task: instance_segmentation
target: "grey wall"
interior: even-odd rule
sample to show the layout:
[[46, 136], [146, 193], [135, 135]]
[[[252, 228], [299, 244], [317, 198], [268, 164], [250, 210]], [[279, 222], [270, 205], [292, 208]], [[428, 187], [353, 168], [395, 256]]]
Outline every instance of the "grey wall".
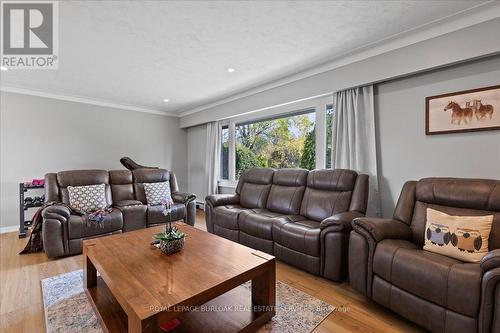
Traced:
[[204, 202], [206, 195], [207, 195], [208, 181], [205, 175], [206, 158], [207, 150], [206, 148], [207, 136], [206, 124], [197, 126], [187, 129], [187, 134], [188, 174], [188, 192], [196, 194], [198, 202]]
[[500, 29], [500, 17], [492, 20], [406, 46], [340, 67], [330, 70], [323, 71], [318, 74], [256, 93], [182, 117], [181, 122], [182, 127], [193, 126], [215, 120], [222, 119], [243, 113], [297, 100], [354, 87], [388, 80], [473, 59], [500, 53], [500, 39], [497, 34]]
[[490, 131], [426, 136], [424, 120], [425, 106], [425, 97], [440, 94], [500, 84], [500, 56], [451, 67], [377, 85], [375, 105], [377, 117], [377, 142], [380, 182], [380, 191], [382, 196], [383, 216], [390, 217], [401, 188], [405, 181], [430, 176], [474, 177], [500, 179], [500, 130]]
[[[382, 203], [382, 212], [385, 217], [391, 216], [404, 181], [431, 176], [476, 177], [500, 179], [500, 130], [492, 131], [426, 136], [424, 127], [425, 107], [425, 97], [439, 94], [500, 84], [500, 55], [488, 58], [378, 84], [375, 88], [376, 134]], [[205, 194], [205, 187], [198, 188], [199, 184], [204, 182], [204, 168], [206, 149], [204, 144], [198, 144], [206, 138], [205, 124], [188, 129], [189, 169], [190, 191]], [[222, 188], [223, 193], [232, 193], [230, 188]]]
[[0, 227], [18, 225], [18, 183], [33, 178], [42, 178], [45, 173], [71, 169], [95, 168], [106, 169], [123, 169], [118, 159], [123, 156], [129, 156], [141, 164], [162, 166], [177, 173], [182, 191], [187, 189], [187, 138], [186, 131], [179, 128], [179, 118], [116, 109], [85, 104], [11, 93], [1, 92], [0, 97], [0, 220]]

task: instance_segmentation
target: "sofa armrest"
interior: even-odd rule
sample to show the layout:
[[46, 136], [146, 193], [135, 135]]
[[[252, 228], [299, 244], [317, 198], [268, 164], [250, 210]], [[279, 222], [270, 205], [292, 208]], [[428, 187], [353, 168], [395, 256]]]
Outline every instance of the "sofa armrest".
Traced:
[[494, 249], [496, 250], [489, 251], [483, 258], [480, 263], [480, 266], [483, 272], [485, 272], [491, 270], [495, 268], [500, 268], [500, 249]]
[[488, 332], [498, 332], [500, 316], [500, 267], [493, 267], [484, 272], [483, 273], [481, 289], [481, 304], [478, 319], [478, 332], [484, 333]]
[[218, 206], [234, 204], [239, 204], [240, 200], [240, 199], [239, 195], [235, 194], [218, 194], [214, 195], [210, 195], [205, 198], [205, 202], [208, 204], [212, 205], [213, 207]]
[[54, 219], [58, 220], [62, 222], [65, 222], [70, 218], [71, 212], [69, 208], [63, 205], [59, 205], [55, 204], [57, 205], [51, 205], [46, 207], [42, 212], [42, 217], [45, 219]]
[[49, 258], [54, 258], [64, 256], [69, 254], [68, 235], [68, 222], [72, 213], [69, 208], [63, 205], [54, 204], [46, 207], [42, 212], [43, 222], [42, 235], [44, 251]]
[[326, 228], [331, 227], [338, 231], [347, 230], [351, 229], [351, 225], [352, 221], [356, 218], [362, 217], [366, 216], [364, 214], [357, 211], [349, 211], [347, 212], [343, 212], [329, 217], [323, 220], [320, 224], [320, 229], [322, 230]]
[[362, 234], [367, 233], [377, 242], [379, 242], [384, 239], [409, 239], [411, 236], [411, 230], [408, 225], [404, 223], [397, 220], [366, 217], [364, 218], [358, 218], [353, 221], [353, 228], [357, 231], [361, 231]]
[[192, 201], [196, 199], [196, 195], [192, 193], [175, 192], [170, 194], [174, 202], [180, 203], [187, 204]]
[[342, 282], [347, 274], [347, 258], [349, 243], [349, 234], [352, 229], [352, 220], [365, 215], [357, 211], [347, 211], [330, 216], [320, 222], [320, 228], [321, 270], [320, 274], [324, 277], [337, 282]]

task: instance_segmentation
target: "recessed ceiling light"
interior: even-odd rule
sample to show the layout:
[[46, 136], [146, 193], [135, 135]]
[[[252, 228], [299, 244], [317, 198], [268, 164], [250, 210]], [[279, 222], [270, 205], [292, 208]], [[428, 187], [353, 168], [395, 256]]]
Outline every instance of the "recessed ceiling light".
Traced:
[[5, 71], [9, 70], [8, 69], [7, 67], [1, 66], [0, 65], [0, 70]]
[[229, 68], [226, 70], [230, 73], [231, 73], [235, 72], [235, 69], [233, 68]]
[[167, 103], [170, 101], [168, 100], [170, 99], [166, 98], [162, 100], [164, 101], [163, 102]]

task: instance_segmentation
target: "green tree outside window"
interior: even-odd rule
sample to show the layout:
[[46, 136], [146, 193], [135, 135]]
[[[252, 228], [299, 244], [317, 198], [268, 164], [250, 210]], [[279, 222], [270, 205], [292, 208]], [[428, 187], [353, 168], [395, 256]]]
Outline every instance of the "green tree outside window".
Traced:
[[291, 168], [299, 168], [314, 169], [315, 165], [315, 125], [314, 113], [308, 113], [294, 116], [239, 125], [236, 126], [236, 177], [238, 178], [244, 170], [254, 167]]

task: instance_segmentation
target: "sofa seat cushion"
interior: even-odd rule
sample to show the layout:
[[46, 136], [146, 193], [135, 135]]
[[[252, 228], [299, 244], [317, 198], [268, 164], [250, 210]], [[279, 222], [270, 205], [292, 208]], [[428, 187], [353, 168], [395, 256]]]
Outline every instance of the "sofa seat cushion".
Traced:
[[69, 239], [77, 239], [91, 237], [103, 234], [111, 233], [122, 229], [123, 225], [123, 218], [122, 213], [119, 209], [114, 209], [111, 213], [107, 215], [103, 223], [102, 227], [100, 226], [89, 223], [87, 224], [85, 217], [76, 215], [71, 215], [68, 222], [68, 231]]
[[[165, 223], [167, 222], [167, 217], [163, 213], [163, 205], [157, 205], [155, 206], [148, 206], [147, 217], [147, 224], [149, 225]], [[175, 203], [171, 207], [172, 212], [171, 213], [171, 221], [175, 221], [183, 219], [185, 217], [186, 209], [185, 204]]]
[[219, 206], [215, 207], [213, 211], [214, 217], [213, 222], [214, 224], [227, 229], [235, 230], [239, 230], [238, 223], [238, 218], [240, 213], [244, 211], [251, 211], [250, 209], [237, 205], [227, 205], [225, 206]]
[[482, 274], [479, 263], [467, 263], [445, 256], [423, 250], [413, 243], [407, 241], [386, 239], [378, 243], [374, 254], [373, 267], [374, 273], [386, 281], [414, 295], [453, 311], [469, 316], [477, 316], [479, 310]]
[[131, 206], [142, 205], [144, 204], [140, 201], [136, 200], [120, 200], [122, 201], [115, 202], [113, 206], [118, 207], [124, 207]]
[[274, 242], [289, 249], [315, 257], [320, 257], [320, 223], [315, 221], [310, 220], [300, 215], [289, 215], [275, 218], [272, 227], [272, 234]]
[[263, 239], [272, 240], [272, 230], [273, 218], [283, 216], [283, 214], [272, 212], [266, 209], [253, 209], [255, 210], [242, 211], [239, 216], [238, 223], [239, 229], [249, 235]]
[[147, 214], [148, 206], [141, 203], [140, 205], [129, 205], [118, 207], [117, 208], [122, 212], [123, 216], [123, 226], [122, 231], [126, 232], [143, 228], [147, 228]]

